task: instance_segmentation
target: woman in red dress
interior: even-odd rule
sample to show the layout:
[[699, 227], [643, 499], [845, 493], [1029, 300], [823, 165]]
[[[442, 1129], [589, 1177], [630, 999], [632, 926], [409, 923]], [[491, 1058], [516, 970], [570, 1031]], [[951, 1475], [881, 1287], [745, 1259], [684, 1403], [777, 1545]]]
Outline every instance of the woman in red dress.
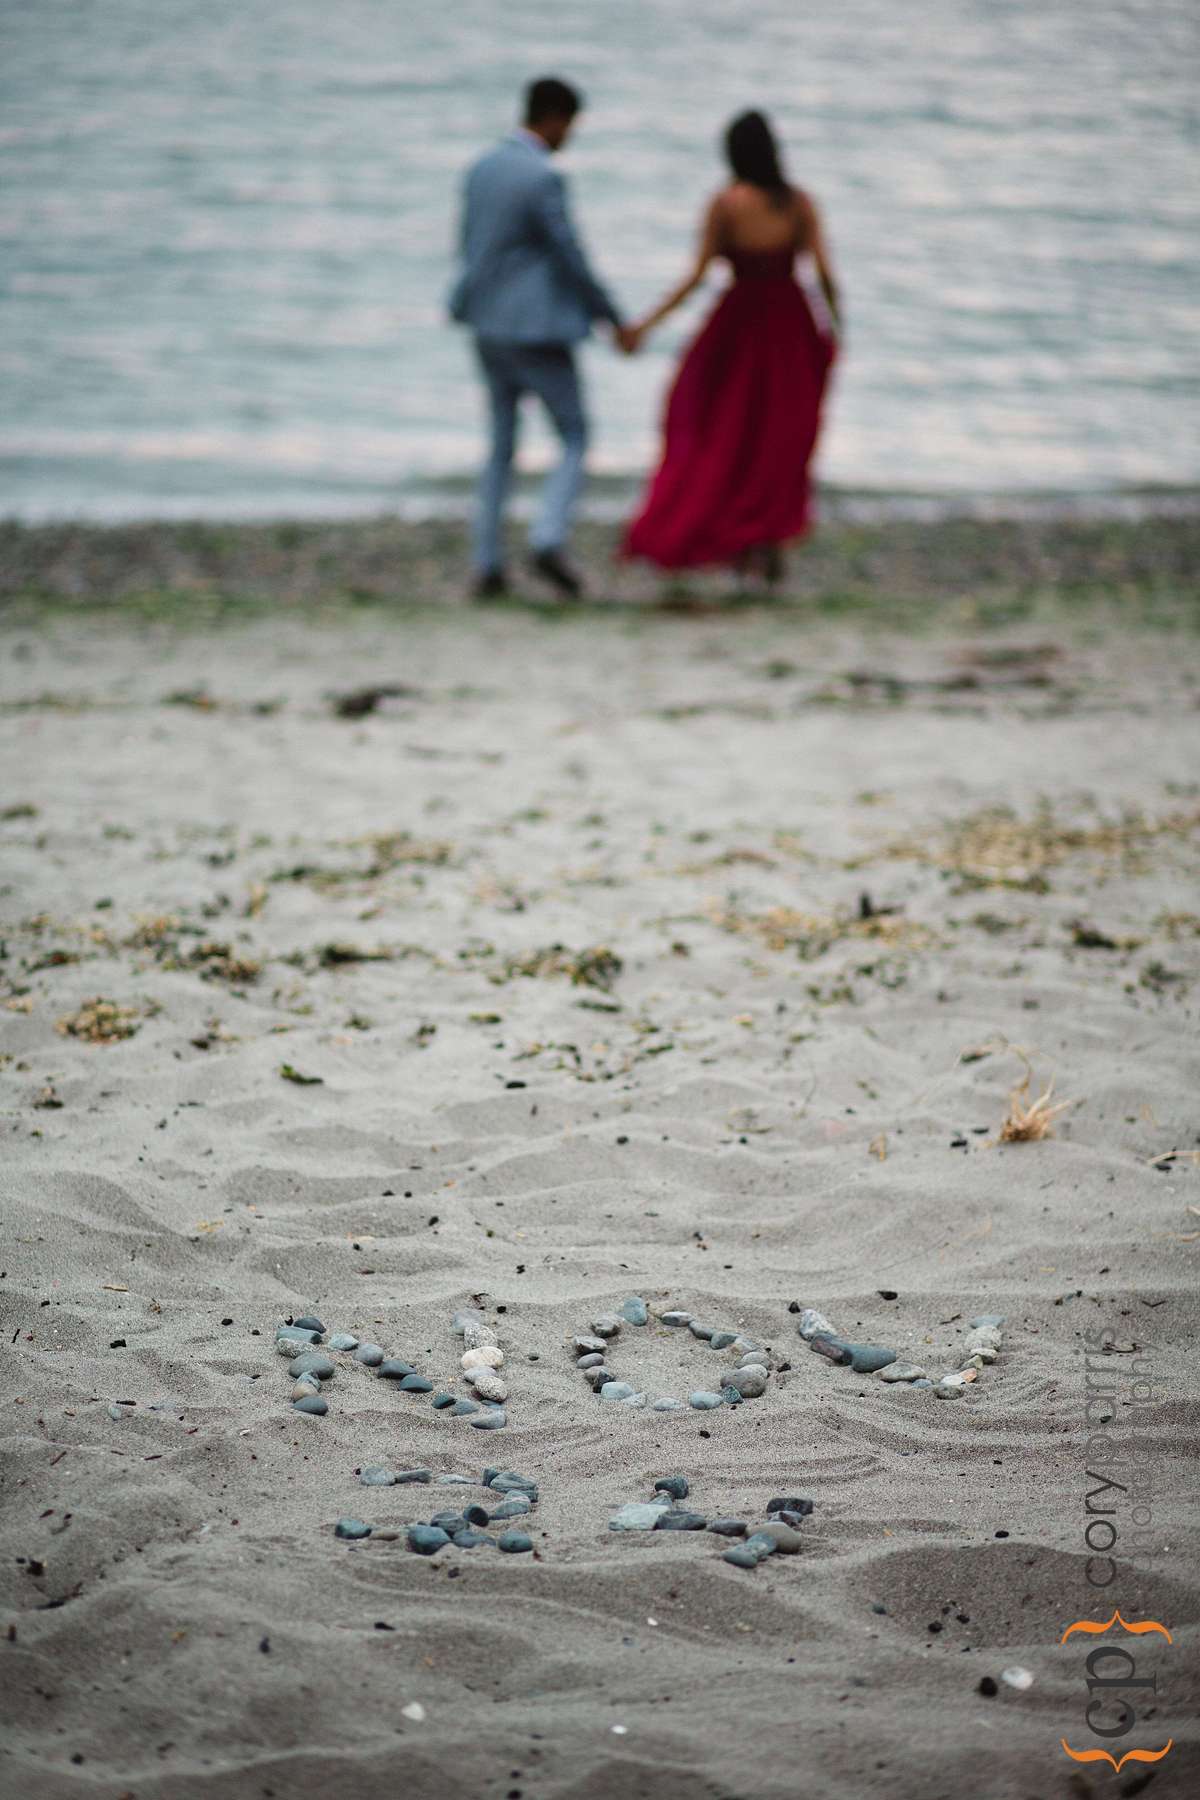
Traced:
[[623, 543], [623, 556], [650, 560], [667, 570], [726, 563], [777, 581], [782, 573], [782, 543], [804, 535], [811, 525], [808, 467], [817, 441], [824, 390], [836, 349], [831, 328], [819, 325], [793, 270], [798, 256], [812, 256], [834, 328], [838, 320], [838, 298], [817, 210], [808, 195], [787, 183], [770, 123], [756, 110], [732, 121], [725, 138], [733, 179], [710, 203], [703, 222], [698, 256], [688, 277], [634, 329], [635, 345], [698, 287], [715, 257], [727, 259], [734, 278], [684, 357], [667, 400], [662, 461]]

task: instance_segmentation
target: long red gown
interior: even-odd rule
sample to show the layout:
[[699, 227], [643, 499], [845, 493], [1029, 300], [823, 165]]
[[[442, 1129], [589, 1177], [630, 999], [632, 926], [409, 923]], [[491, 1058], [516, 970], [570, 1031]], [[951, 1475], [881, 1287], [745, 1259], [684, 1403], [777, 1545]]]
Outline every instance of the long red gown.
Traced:
[[667, 569], [733, 562], [752, 546], [779, 543], [804, 535], [812, 523], [808, 469], [818, 437], [824, 391], [835, 353], [833, 339], [819, 328], [806, 294], [795, 278], [792, 249], [764, 252], [731, 252], [734, 279], [684, 356], [666, 403], [663, 458], [621, 546], [625, 558], [645, 558]]

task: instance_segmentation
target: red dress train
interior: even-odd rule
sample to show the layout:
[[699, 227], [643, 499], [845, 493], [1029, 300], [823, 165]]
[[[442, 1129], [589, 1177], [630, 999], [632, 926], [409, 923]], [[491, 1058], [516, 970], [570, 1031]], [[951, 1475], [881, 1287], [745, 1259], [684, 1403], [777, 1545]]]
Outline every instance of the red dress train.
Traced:
[[808, 470], [818, 436], [824, 392], [835, 352], [833, 339], [819, 328], [807, 296], [794, 276], [794, 251], [732, 252], [733, 281], [683, 358], [666, 404], [663, 458], [621, 548], [625, 558], [645, 558], [667, 569], [734, 562], [755, 545], [776, 544], [804, 535], [812, 522]]

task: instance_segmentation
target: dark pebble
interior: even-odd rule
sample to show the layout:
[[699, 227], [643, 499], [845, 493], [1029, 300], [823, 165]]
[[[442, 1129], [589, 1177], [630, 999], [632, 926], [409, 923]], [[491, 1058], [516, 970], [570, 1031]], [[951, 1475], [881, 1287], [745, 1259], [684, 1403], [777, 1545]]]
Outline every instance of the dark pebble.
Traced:
[[768, 1515], [785, 1511], [793, 1512], [803, 1516], [808, 1516], [813, 1512], [814, 1502], [810, 1499], [797, 1496], [782, 1496], [771, 1499], [767, 1504], [766, 1511]]
[[416, 1373], [411, 1365], [399, 1359], [386, 1358], [378, 1366], [377, 1372], [379, 1377], [387, 1379], [401, 1380]]
[[689, 1493], [689, 1485], [687, 1479], [681, 1475], [658, 1478], [653, 1485], [653, 1491], [666, 1493], [675, 1499], [684, 1499]]
[[452, 1393], [444, 1392], [439, 1392], [434, 1394], [431, 1404], [434, 1409], [441, 1410], [454, 1404], [457, 1396]]
[[373, 1528], [360, 1519], [346, 1517], [338, 1520], [334, 1528], [335, 1535], [340, 1538], [354, 1540], [369, 1537]]
[[745, 1544], [746, 1549], [755, 1553], [762, 1559], [775, 1553], [778, 1547], [773, 1537], [769, 1536], [764, 1533], [751, 1533], [747, 1538]]
[[451, 1410], [451, 1416], [462, 1416], [479, 1412], [481, 1403], [465, 1398], [456, 1399]]
[[737, 1406], [741, 1404], [744, 1398], [739, 1389], [731, 1386], [726, 1386], [721, 1389], [721, 1397], [729, 1406]]
[[427, 1525], [417, 1524], [408, 1526], [406, 1537], [409, 1548], [422, 1555], [433, 1555], [450, 1541], [448, 1534], [440, 1529]]
[[495, 1540], [484, 1533], [467, 1528], [452, 1534], [452, 1541], [457, 1547], [469, 1549], [483, 1545], [494, 1546]]
[[432, 1515], [428, 1522], [430, 1526], [440, 1529], [451, 1536], [456, 1532], [467, 1529], [469, 1522], [465, 1514], [448, 1513], [443, 1512]]
[[794, 1528], [800, 1525], [811, 1513], [811, 1506], [808, 1513], [789, 1508], [783, 1508], [771, 1514], [771, 1518]]
[[688, 1323], [688, 1328], [692, 1335], [703, 1341], [711, 1341], [713, 1333], [717, 1328], [692, 1318]]
[[720, 1350], [728, 1347], [734, 1343], [738, 1335], [736, 1332], [725, 1329], [717, 1329], [710, 1334], [710, 1341], [714, 1349]]
[[427, 1468], [415, 1468], [411, 1470], [396, 1472], [394, 1481], [398, 1484], [425, 1484], [431, 1481], [431, 1471]]
[[898, 1360], [898, 1353], [883, 1346], [851, 1343], [847, 1343], [844, 1347], [850, 1351], [850, 1365], [854, 1372], [862, 1374], [872, 1373], [890, 1365]]
[[385, 1360], [382, 1348], [374, 1343], [366, 1342], [361, 1342], [353, 1353], [354, 1360], [367, 1367], [380, 1367]]
[[319, 1318], [313, 1315], [306, 1315], [293, 1321], [294, 1326], [299, 1329], [307, 1330], [322, 1334], [326, 1332], [327, 1327]]
[[491, 1516], [483, 1506], [477, 1503], [473, 1503], [464, 1509], [464, 1518], [469, 1524], [480, 1527], [488, 1525], [491, 1521]]
[[726, 1537], [743, 1537], [747, 1531], [747, 1526], [744, 1521], [733, 1518], [718, 1518], [709, 1522], [707, 1530]]
[[994, 1697], [998, 1692], [998, 1684], [991, 1676], [984, 1676], [979, 1680], [977, 1691], [985, 1697]]
[[707, 1529], [707, 1520], [704, 1515], [681, 1509], [671, 1509], [661, 1513], [655, 1525], [654, 1530], [687, 1531], [697, 1531]]
[[826, 1357], [836, 1364], [845, 1365], [851, 1362], [851, 1353], [845, 1345], [825, 1336], [816, 1336], [809, 1340], [809, 1349]]
[[434, 1385], [429, 1379], [420, 1375], [413, 1373], [404, 1376], [400, 1383], [400, 1391], [414, 1393], [429, 1393], [433, 1391]]
[[328, 1403], [323, 1396], [309, 1394], [293, 1402], [293, 1409], [314, 1416], [325, 1416], [328, 1411]]
[[738, 1544], [732, 1547], [723, 1553], [722, 1560], [735, 1566], [746, 1569], [756, 1568], [760, 1559], [756, 1552]]
[[525, 1533], [515, 1530], [510, 1530], [501, 1534], [496, 1541], [497, 1548], [504, 1552], [511, 1553], [531, 1552], [533, 1548], [532, 1539]]
[[515, 1493], [507, 1499], [492, 1513], [490, 1522], [501, 1521], [527, 1515], [531, 1509], [531, 1501], [527, 1495]]
[[484, 1484], [495, 1491], [503, 1493], [524, 1493], [532, 1500], [536, 1500], [539, 1492], [537, 1481], [512, 1470], [503, 1471], [485, 1470], [483, 1478]]

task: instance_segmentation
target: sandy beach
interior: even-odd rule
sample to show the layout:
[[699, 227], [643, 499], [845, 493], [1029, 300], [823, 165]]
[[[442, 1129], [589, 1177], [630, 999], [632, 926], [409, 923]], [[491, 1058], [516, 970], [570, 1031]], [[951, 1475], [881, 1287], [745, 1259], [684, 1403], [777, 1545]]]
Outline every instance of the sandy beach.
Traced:
[[[457, 526], [6, 532], [0, 635], [0, 1068], [4, 1105], [4, 1793], [27, 1800], [433, 1800], [792, 1800], [953, 1800], [1195, 1792], [1197, 1738], [1196, 1271], [1200, 1248], [1200, 663], [1194, 593], [1195, 519], [1134, 524], [888, 527], [819, 536], [782, 601], [768, 606], [702, 582], [659, 607], [646, 577], [607, 579], [611, 534], [591, 526], [583, 549], [602, 603], [568, 610], [463, 605]], [[325, 1417], [296, 1413], [275, 1328], [305, 1314], [405, 1359], [440, 1390], [468, 1397], [451, 1318], [479, 1312], [503, 1349], [507, 1425], [487, 1432], [335, 1351]], [[1130, 1642], [1159, 1691], [1114, 1750], [1173, 1748], [1156, 1763], [1075, 1763], [1061, 1746], [1102, 1743], [1085, 1724], [1087, 1642], [1062, 1632], [1114, 1610], [1171, 1631]], [[800, 1550], [739, 1569], [712, 1531], [610, 1530], [612, 1513], [675, 1474], [697, 1513], [761, 1523], [772, 1496], [811, 1498]], [[813, 1355], [790, 1307], [817, 1307], [847, 1339], [888, 1347], [935, 1378], [960, 1366], [976, 1316], [1004, 1316], [1001, 1351], [953, 1400]], [[450, 1506], [496, 1502], [486, 1466], [536, 1481], [531, 1553], [406, 1547], [406, 1527]], [[674, 1307], [769, 1351], [765, 1394], [700, 1412], [687, 1396], [719, 1387], [731, 1354], [658, 1317]], [[605, 1359], [648, 1405], [603, 1401], [576, 1368], [571, 1339], [638, 1296], [651, 1322], [622, 1324]], [[1065, 1104], [1045, 1137], [1001, 1142], [1015, 1088]], [[367, 1465], [432, 1472], [429, 1484], [361, 1485]], [[373, 1527], [355, 1543], [333, 1534], [343, 1516]], [[1111, 1583], [1088, 1575], [1111, 1548]]]

